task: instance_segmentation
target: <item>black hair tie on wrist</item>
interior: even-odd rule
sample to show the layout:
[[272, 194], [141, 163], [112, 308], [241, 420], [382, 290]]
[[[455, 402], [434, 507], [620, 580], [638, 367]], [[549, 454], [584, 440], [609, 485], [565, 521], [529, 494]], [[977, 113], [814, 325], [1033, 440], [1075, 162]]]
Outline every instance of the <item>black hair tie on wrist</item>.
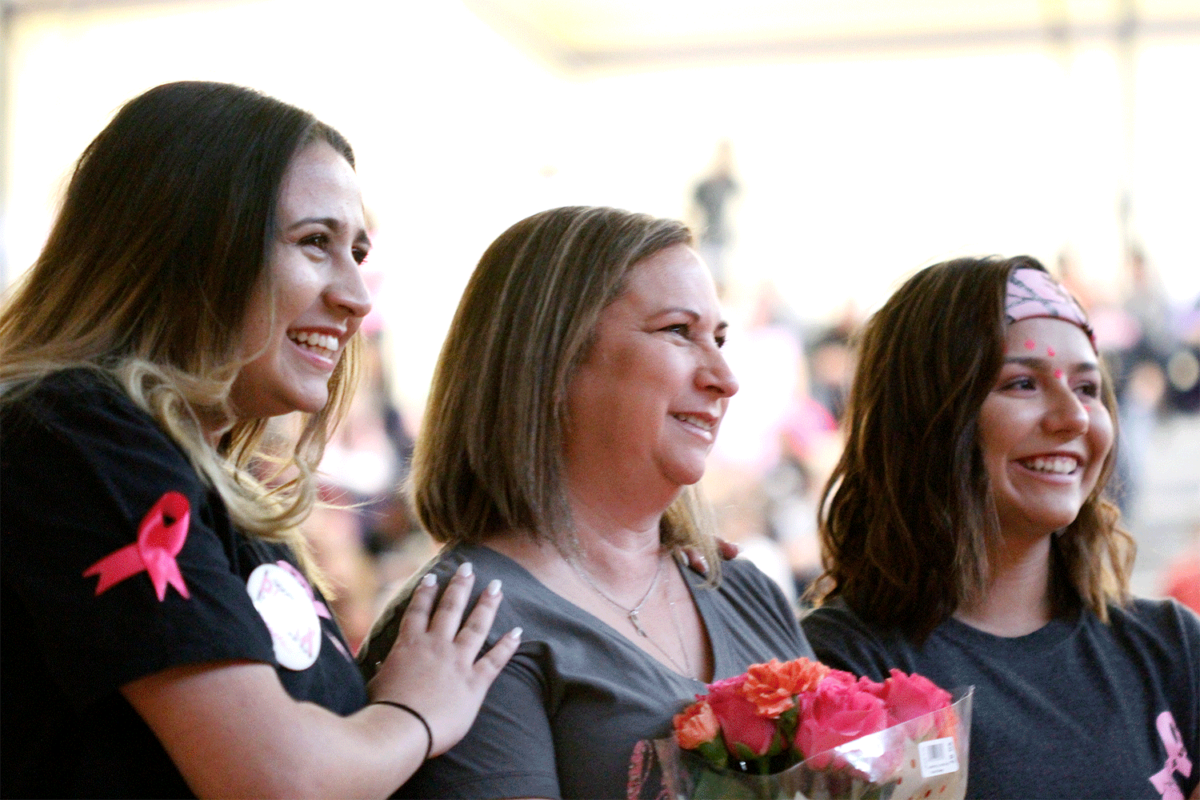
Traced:
[[406, 712], [416, 718], [423, 726], [427, 734], [428, 742], [424, 760], [428, 761], [431, 756], [433, 741], [431, 729], [428, 723], [422, 715], [414, 709], [409, 706], [402, 703], [386, 700], [375, 700], [368, 703], [391, 706]]

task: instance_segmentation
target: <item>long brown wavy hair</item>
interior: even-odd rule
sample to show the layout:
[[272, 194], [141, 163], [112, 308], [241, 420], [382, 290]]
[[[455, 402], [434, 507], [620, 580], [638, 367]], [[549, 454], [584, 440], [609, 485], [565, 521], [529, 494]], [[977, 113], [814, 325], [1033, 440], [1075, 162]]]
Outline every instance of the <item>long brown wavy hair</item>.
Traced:
[[[819, 517], [824, 572], [809, 596], [819, 602], [840, 596], [865, 622], [898, 629], [920, 642], [961, 605], [982, 597], [989, 575], [989, 547], [1001, 534], [978, 439], [979, 412], [1002, 366], [1005, 331], [1004, 301], [1009, 273], [1018, 268], [1046, 269], [1035, 259], [1021, 256], [1012, 258], [961, 258], [926, 267], [904, 283], [866, 324], [858, 340], [858, 362], [846, 413], [847, 446], [824, 490]], [[1135, 542], [1120, 526], [1118, 508], [1103, 495], [1116, 458], [1116, 399], [1107, 373], [1102, 381], [1102, 402], [1114, 421], [1114, 442], [1095, 486], [1074, 521], [1054, 537], [1054, 597], [1057, 612], [1081, 603], [1107, 621], [1109, 603], [1126, 603]]]

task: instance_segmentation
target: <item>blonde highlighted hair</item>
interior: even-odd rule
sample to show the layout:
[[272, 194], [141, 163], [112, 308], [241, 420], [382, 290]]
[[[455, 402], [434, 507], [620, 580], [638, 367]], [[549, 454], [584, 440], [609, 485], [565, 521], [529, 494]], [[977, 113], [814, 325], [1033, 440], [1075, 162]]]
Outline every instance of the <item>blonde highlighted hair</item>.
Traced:
[[[307, 416], [289, 454], [272, 458], [262, 445], [267, 419], [235, 420], [228, 403], [231, 386], [245, 360], [240, 336], [253, 288], [263, 282], [273, 290], [266, 254], [275, 233], [276, 202], [283, 176], [294, 155], [310, 143], [325, 141], [354, 165], [353, 150], [339, 133], [302, 110], [249, 89], [220, 83], [180, 82], [157, 87], [128, 102], [80, 156], [44, 248], [32, 268], [12, 289], [0, 313], [0, 402], [8, 402], [54, 371], [82, 367], [107, 373], [184, 449], [197, 471], [221, 496], [235, 525], [248, 535], [291, 545], [309, 574], [322, 585], [298, 528], [316, 500], [314, 471], [329, 435], [349, 403], [356, 371], [357, 341], [352, 341], [330, 379], [330, 400], [320, 412]], [[206, 431], [226, 430], [215, 445]]]

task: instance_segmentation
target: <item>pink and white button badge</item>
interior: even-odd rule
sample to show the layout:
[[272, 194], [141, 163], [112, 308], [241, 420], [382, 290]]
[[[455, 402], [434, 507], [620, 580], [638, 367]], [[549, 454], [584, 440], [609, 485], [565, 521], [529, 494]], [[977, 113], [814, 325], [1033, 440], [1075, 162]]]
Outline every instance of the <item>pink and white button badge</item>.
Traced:
[[288, 669], [298, 671], [306, 669], [314, 664], [320, 652], [322, 633], [313, 598], [293, 572], [273, 563], [265, 563], [253, 570], [247, 582], [247, 590], [255, 608], [271, 633], [274, 653], [279, 664]]

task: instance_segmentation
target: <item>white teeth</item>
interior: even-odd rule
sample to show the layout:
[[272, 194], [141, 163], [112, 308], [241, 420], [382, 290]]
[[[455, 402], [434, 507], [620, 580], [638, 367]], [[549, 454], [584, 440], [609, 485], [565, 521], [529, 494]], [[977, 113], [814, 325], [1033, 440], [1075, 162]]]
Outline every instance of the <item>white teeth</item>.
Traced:
[[1078, 459], [1068, 456], [1056, 456], [1054, 457], [1038, 457], [1021, 461], [1022, 465], [1032, 470], [1057, 474], [1070, 474], [1078, 468]]
[[314, 332], [309, 332], [301, 331], [289, 334], [289, 337], [298, 344], [316, 350], [328, 351], [322, 354], [332, 354], [338, 349], [339, 341], [336, 336]]
[[716, 427], [714, 422], [694, 415], [686, 414], [674, 414], [675, 418], [693, 425], [707, 431], [711, 431]]

